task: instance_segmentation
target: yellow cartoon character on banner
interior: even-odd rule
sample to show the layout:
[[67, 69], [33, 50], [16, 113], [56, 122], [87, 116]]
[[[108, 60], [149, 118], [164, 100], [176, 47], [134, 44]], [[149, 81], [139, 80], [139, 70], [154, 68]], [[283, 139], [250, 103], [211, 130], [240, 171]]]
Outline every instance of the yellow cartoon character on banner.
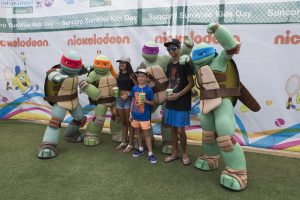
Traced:
[[28, 100], [30, 97], [28, 96], [30, 92], [38, 91], [39, 87], [37, 84], [33, 84], [27, 74], [26, 59], [25, 53], [23, 52], [21, 52], [21, 58], [23, 62], [25, 68], [23, 71], [19, 65], [15, 66], [15, 71], [14, 76], [12, 79], [12, 86], [14, 87], [10, 87], [9, 83], [8, 83], [6, 88], [7, 90], [12, 89], [19, 90], [24, 97]]
[[287, 79], [286, 86], [285, 85], [286, 92], [288, 96], [288, 100], [286, 104], [286, 107], [288, 110], [292, 108], [293, 110], [300, 111], [300, 107], [297, 107], [293, 102], [293, 97], [296, 96], [296, 103], [299, 104], [300, 104], [300, 75], [294, 74]]

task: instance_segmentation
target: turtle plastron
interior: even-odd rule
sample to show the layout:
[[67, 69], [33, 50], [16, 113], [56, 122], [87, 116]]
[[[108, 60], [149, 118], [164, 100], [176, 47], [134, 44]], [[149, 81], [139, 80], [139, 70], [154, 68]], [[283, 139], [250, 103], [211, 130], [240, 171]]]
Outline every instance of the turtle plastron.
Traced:
[[[200, 95], [202, 96], [200, 103], [200, 109], [203, 114], [207, 114], [217, 107], [221, 104], [221, 96], [217, 94], [220, 88], [218, 83], [211, 69], [208, 65], [205, 65], [198, 70], [198, 78], [200, 83], [201, 89], [202, 87]], [[215, 96], [219, 96], [215, 98], [210, 98], [206, 96], [203, 93], [206, 91], [214, 91], [216, 92]]]
[[90, 103], [95, 104], [102, 104], [106, 106], [113, 106], [115, 103], [115, 98], [113, 95], [113, 87], [115, 87], [117, 82], [116, 83], [116, 79], [112, 75], [108, 75], [110, 76], [101, 77], [97, 86], [98, 90], [100, 91], [97, 100], [95, 101], [90, 102]]
[[[73, 77], [75, 78], [69, 78], [65, 80], [64, 80], [58, 93], [58, 96], [69, 95], [73, 95], [78, 93], [77, 89], [78, 85], [78, 77]], [[79, 100], [77, 96], [76, 97], [67, 101], [61, 101], [57, 103], [60, 107], [70, 110], [71, 110], [75, 109], [79, 102]]]

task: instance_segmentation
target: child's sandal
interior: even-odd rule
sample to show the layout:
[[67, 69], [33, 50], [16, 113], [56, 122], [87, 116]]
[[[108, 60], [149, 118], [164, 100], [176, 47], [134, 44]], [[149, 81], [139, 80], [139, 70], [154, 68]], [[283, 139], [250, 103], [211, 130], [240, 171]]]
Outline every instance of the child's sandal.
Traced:
[[187, 158], [183, 158], [182, 161], [184, 165], [190, 165], [191, 163], [191, 161], [189, 157], [185, 157]]
[[126, 144], [125, 143], [121, 143], [114, 149], [118, 150], [126, 147]]
[[129, 145], [122, 151], [125, 153], [127, 153], [133, 150], [133, 146]]

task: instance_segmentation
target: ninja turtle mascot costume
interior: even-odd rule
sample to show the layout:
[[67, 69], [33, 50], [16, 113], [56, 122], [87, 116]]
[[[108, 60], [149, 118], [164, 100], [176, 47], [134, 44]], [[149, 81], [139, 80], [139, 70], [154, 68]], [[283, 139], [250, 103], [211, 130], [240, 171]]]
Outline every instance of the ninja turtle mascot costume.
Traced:
[[83, 66], [81, 57], [74, 51], [71, 51], [64, 54], [61, 58], [61, 62], [57, 65], [47, 72], [47, 76], [45, 82], [45, 100], [49, 102], [53, 106], [52, 111], [51, 118], [44, 134], [43, 141], [40, 146], [38, 154], [38, 158], [43, 159], [49, 159], [55, 157], [58, 153], [57, 148], [60, 132], [61, 123], [65, 117], [68, 110], [74, 119], [69, 123], [64, 135], [65, 140], [69, 142], [82, 142], [82, 137], [78, 127], [84, 126], [86, 119], [83, 112], [81, 105], [79, 104], [78, 93], [77, 86], [78, 88], [78, 75], [82, 74], [85, 71]]
[[[154, 100], [157, 105], [165, 103], [166, 97], [165, 90], [167, 89], [168, 83], [168, 79], [166, 76], [168, 63], [172, 62], [172, 57], [168, 55], [164, 55], [162, 56], [158, 55], [159, 51], [158, 45], [154, 41], [150, 41], [145, 43], [142, 49], [142, 56], [145, 60], [140, 64], [148, 70], [150, 80], [150, 84], [149, 84], [152, 89], [154, 93]], [[163, 141], [162, 150], [163, 153], [170, 154], [172, 153], [171, 133], [171, 129], [164, 124], [164, 115], [161, 121], [161, 132]], [[194, 45], [191, 39], [186, 36], [180, 51], [180, 55], [189, 55]], [[153, 113], [157, 108], [157, 107], [153, 109]]]
[[[105, 120], [104, 116], [106, 113], [109, 106], [112, 113], [112, 119], [115, 119], [116, 112], [115, 103], [116, 99], [113, 94], [113, 87], [115, 87], [117, 82], [116, 81], [117, 75], [114, 69], [110, 60], [107, 56], [103, 55], [99, 55], [94, 59], [93, 68], [94, 70], [89, 73], [86, 80], [82, 80], [80, 83], [80, 89], [88, 95], [90, 99], [90, 103], [96, 105], [95, 112], [95, 116], [93, 120], [87, 126], [86, 132], [84, 138], [84, 144], [87, 146], [95, 146], [100, 144], [100, 140], [99, 135], [102, 131]], [[111, 120], [111, 132], [113, 132], [112, 130], [116, 125], [113, 120]]]
[[233, 138], [236, 126], [233, 107], [238, 99], [242, 101], [245, 105], [255, 112], [261, 109], [259, 105], [244, 86], [240, 83], [237, 68], [232, 58], [234, 54], [239, 54], [240, 45], [224, 27], [215, 23], [208, 24], [208, 33], [213, 34], [224, 49], [218, 56], [215, 49], [209, 45], [204, 43], [195, 46], [192, 52], [192, 61], [196, 71], [197, 80], [200, 87], [200, 121], [203, 131], [202, 138], [204, 155], [196, 160], [195, 167], [201, 170], [213, 170], [217, 168], [220, 155], [222, 155], [226, 165], [225, 169], [222, 173], [220, 179], [220, 183], [227, 188], [238, 191], [247, 187], [247, 172], [244, 154], [240, 146]]

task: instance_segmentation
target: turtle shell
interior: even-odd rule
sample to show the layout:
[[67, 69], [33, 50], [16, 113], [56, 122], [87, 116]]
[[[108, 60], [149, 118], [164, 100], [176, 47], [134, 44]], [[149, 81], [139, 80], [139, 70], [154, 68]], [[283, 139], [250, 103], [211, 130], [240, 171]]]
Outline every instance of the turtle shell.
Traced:
[[[214, 74], [221, 89], [222, 88], [238, 88], [240, 87], [240, 83], [238, 70], [236, 64], [233, 59], [232, 59], [227, 62], [227, 67], [225, 72], [213, 71]], [[197, 72], [194, 78], [195, 85], [199, 90], [196, 95], [199, 97], [200, 97], [200, 86], [199, 79], [200, 81], [199, 72]], [[236, 97], [229, 96], [224, 98], [230, 98], [234, 106], [235, 106], [236, 103], [238, 98]]]
[[[224, 81], [218, 81], [220, 88], [239, 88], [240, 86], [240, 81], [239, 74], [236, 63], [235, 63], [233, 59], [232, 59], [227, 62], [227, 68], [225, 72], [224, 73], [220, 72], [218, 72], [214, 71], [215, 76], [221, 75], [225, 75], [226, 76], [226, 80]], [[227, 97], [230, 98], [233, 104], [233, 106], [235, 106], [237, 101], [238, 97], [234, 97], [230, 96], [232, 97]]]
[[[237, 100], [239, 100], [247, 107], [252, 111], [254, 112], [258, 112], [261, 108], [259, 104], [255, 98], [252, 95], [248, 89], [244, 86], [240, 80], [239, 75], [239, 73], [236, 64], [232, 58], [227, 64], [227, 68], [225, 72], [226, 77], [226, 81], [220, 82], [218, 81], [219, 84], [221, 88], [240, 88], [240, 96], [232, 96], [227, 98], [230, 98], [233, 104], [233, 106], [235, 106], [237, 102]], [[214, 72], [215, 76], [220, 72]]]
[[61, 68], [59, 64], [58, 64], [54, 66], [48, 71], [47, 72], [47, 76], [45, 77], [44, 86], [44, 92], [45, 96], [44, 98], [52, 107], [54, 104], [55, 103], [48, 100], [47, 101], [47, 97], [57, 96], [58, 93], [61, 86], [61, 83], [54, 83], [54, 82], [49, 80], [48, 78], [48, 74], [52, 71], [56, 69], [57, 69]]

